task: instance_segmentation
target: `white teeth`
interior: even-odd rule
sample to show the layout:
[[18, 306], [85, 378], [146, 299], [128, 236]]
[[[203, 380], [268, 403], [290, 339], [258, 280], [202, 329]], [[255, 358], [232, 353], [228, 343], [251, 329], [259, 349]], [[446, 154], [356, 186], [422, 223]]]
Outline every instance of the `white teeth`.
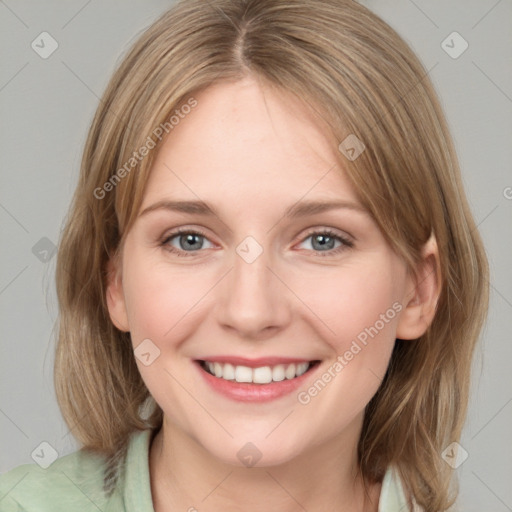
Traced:
[[[252, 382], [252, 369], [248, 367], [242, 366], [238, 366], [236, 367], [235, 368], [235, 380], [240, 383], [245, 382]], [[220, 378], [223, 375], [219, 375]]]
[[272, 380], [275, 381], [281, 381], [285, 379], [285, 374], [284, 365], [276, 365], [272, 370]]
[[235, 380], [235, 367], [228, 363], [224, 365], [222, 377], [225, 379], [230, 380]]
[[287, 379], [291, 379], [295, 377], [296, 373], [296, 366], [295, 364], [292, 364], [288, 365], [285, 371], [285, 376]]
[[301, 376], [309, 369], [311, 363], [306, 362], [298, 364], [290, 364], [286, 365], [280, 364], [272, 367], [268, 366], [253, 368], [242, 366], [234, 366], [228, 363], [210, 362], [206, 361], [204, 366], [207, 371], [216, 377], [241, 383], [247, 383], [266, 384], [272, 382], [277, 382]]
[[298, 365], [297, 364], [296, 376], [299, 376], [305, 373], [307, 370], [309, 366], [309, 363], [302, 363]]
[[262, 384], [269, 383], [272, 381], [272, 372], [271, 367], [267, 366], [265, 367], [261, 367], [253, 369], [253, 379], [252, 379], [254, 383]]

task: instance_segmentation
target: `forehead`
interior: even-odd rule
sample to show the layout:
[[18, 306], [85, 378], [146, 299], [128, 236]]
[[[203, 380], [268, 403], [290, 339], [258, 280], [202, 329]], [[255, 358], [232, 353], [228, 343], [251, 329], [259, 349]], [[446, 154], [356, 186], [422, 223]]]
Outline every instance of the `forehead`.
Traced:
[[180, 119], [160, 148], [152, 168], [141, 209], [147, 207], [150, 202], [163, 199], [171, 194], [181, 198], [202, 199], [213, 202], [231, 201], [248, 208], [253, 200], [255, 209], [284, 201], [291, 204], [306, 195], [308, 199], [355, 200], [355, 195], [346, 177], [336, 143], [326, 122], [310, 107], [289, 93], [262, 85], [251, 77], [237, 82], [216, 84], [194, 95], [198, 105]]

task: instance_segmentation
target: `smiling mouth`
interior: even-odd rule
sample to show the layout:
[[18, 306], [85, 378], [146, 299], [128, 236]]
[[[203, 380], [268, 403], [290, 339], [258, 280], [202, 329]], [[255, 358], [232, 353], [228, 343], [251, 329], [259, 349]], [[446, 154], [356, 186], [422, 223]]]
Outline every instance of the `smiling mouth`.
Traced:
[[321, 362], [319, 360], [298, 363], [280, 364], [270, 366], [252, 367], [227, 363], [214, 362], [199, 360], [199, 364], [204, 371], [217, 378], [232, 382], [255, 384], [266, 384], [288, 380], [292, 380], [303, 375]]

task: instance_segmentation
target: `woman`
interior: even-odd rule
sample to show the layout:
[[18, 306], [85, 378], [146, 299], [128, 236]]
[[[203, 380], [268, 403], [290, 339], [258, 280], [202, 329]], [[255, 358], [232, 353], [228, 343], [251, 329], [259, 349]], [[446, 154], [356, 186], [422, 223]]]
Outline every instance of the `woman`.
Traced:
[[447, 510], [455, 500], [450, 488], [452, 470], [440, 454], [460, 436], [466, 412], [471, 359], [487, 309], [487, 260], [464, 194], [457, 161], [444, 116], [424, 68], [402, 39], [384, 22], [356, 2], [325, 0], [291, 1], [188, 1], [175, 5], [141, 36], [115, 73], [100, 104], [86, 143], [80, 178], [60, 246], [57, 272], [60, 324], [55, 371], [56, 392], [63, 414], [84, 449], [57, 460], [47, 470], [23, 465], [0, 477], [4, 510], [98, 509], [105, 510], [338, 510], [352, 511]]

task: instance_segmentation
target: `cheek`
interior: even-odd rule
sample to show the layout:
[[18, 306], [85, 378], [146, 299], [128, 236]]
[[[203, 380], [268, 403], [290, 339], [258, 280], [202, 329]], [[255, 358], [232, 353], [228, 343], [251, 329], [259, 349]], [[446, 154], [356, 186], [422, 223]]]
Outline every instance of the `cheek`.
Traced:
[[[331, 357], [325, 362], [323, 371], [309, 387], [302, 390], [298, 397], [300, 403], [307, 407], [313, 403], [319, 419], [328, 416], [334, 418], [328, 429], [330, 434], [335, 435], [342, 425], [362, 412], [377, 391], [386, 372], [395, 342], [396, 327], [401, 305], [396, 299], [398, 296], [395, 284], [399, 279], [390, 279], [390, 272], [369, 271], [366, 266], [366, 273], [352, 272], [347, 273], [341, 272], [337, 279], [330, 279], [329, 283], [332, 293], [322, 295], [318, 293], [311, 297], [314, 310], [322, 313], [321, 323], [318, 319], [315, 324], [328, 324], [329, 330], [322, 328], [326, 334], [323, 339], [331, 348]], [[339, 415], [333, 416], [331, 411], [338, 411]]]
[[[137, 366], [144, 382], [157, 403], [172, 416], [173, 420], [184, 428], [192, 429], [193, 423], [204, 420], [194, 403], [183, 390], [192, 389], [194, 385], [193, 378], [183, 358], [174, 358], [181, 345], [197, 327], [203, 299], [212, 285], [205, 281], [204, 275], [187, 270], [171, 269], [160, 262], [154, 263], [146, 256], [137, 259], [137, 250], [125, 259], [123, 283], [132, 344], [135, 350], [144, 340], [152, 361], [146, 365], [142, 359], [137, 358]], [[151, 340], [152, 344], [147, 345], [146, 339]]]
[[[168, 267], [160, 264], [152, 266], [150, 261], [139, 264], [135, 255], [126, 262], [126, 279], [123, 284], [125, 293], [128, 317], [130, 321], [132, 339], [135, 345], [145, 338], [149, 338], [159, 345], [159, 340], [169, 340], [177, 338], [176, 334], [186, 326], [194, 316], [194, 312], [210, 288], [203, 275], [186, 270], [176, 270], [170, 271]], [[171, 331], [175, 331], [171, 337], [169, 335]]]
[[318, 275], [302, 279], [300, 293], [314, 315], [310, 317], [323, 335], [323, 339], [331, 346], [334, 358], [347, 352], [347, 358], [359, 360], [359, 364], [364, 364], [373, 359], [377, 362], [383, 360], [385, 365], [394, 344], [397, 321], [402, 305], [398, 302], [401, 279], [400, 269], [395, 267], [392, 262], [382, 258], [378, 261], [363, 261], [349, 267], [340, 268], [322, 276]]

